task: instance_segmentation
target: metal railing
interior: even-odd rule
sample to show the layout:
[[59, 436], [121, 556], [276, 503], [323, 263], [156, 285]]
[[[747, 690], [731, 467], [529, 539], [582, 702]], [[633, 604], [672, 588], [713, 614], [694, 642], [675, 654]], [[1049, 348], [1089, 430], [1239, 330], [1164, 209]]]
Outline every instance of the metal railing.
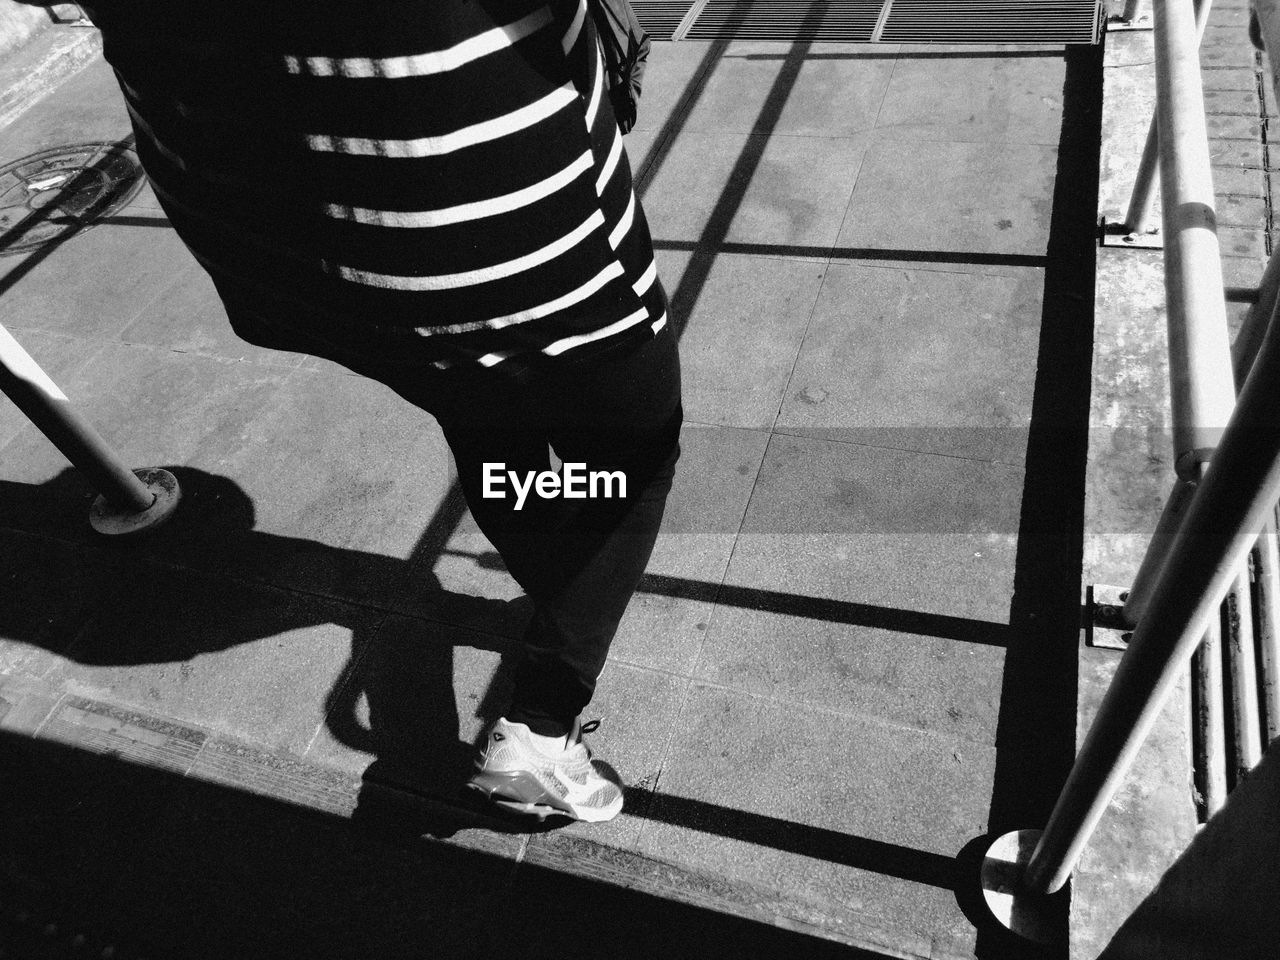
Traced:
[[85, 418], [75, 409], [66, 396], [4, 327], [0, 325], [0, 389], [67, 458], [100, 494], [91, 507], [90, 520], [95, 530], [108, 535], [136, 534], [155, 527], [169, 517], [179, 501], [180, 494], [176, 478], [167, 471], [157, 468], [130, 470]]
[[[1280, 724], [1275, 613], [1278, 599], [1275, 512], [1280, 490], [1280, 334], [1275, 319], [1280, 257], [1272, 259], [1234, 351], [1229, 342], [1198, 50], [1209, 7], [1208, 0], [1153, 0], [1157, 103], [1152, 129], [1161, 178], [1173, 437], [1177, 480], [1122, 612], [1133, 626], [1131, 639], [1044, 831], [1017, 831], [993, 843], [984, 868], [984, 893], [999, 918], [1031, 939], [1044, 939], [1039, 907], [1065, 884], [1181, 673], [1200, 649], [1196, 684], [1205, 727], [1220, 744], [1226, 724], [1219, 693], [1225, 686], [1232, 694], [1233, 759], [1237, 780], [1261, 759], [1260, 715], [1265, 711], [1267, 737], [1276, 737]], [[1262, 18], [1263, 35], [1280, 52], [1280, 0], [1258, 0], [1271, 12]], [[1226, 778], [1219, 769], [1212, 790], [1224, 794]], [[1140, 174], [1133, 207], [1147, 205], [1136, 194], [1148, 187]], [[1227, 677], [1223, 679], [1217, 644], [1225, 646]], [[1254, 674], [1256, 637], [1261, 680]], [[1252, 614], [1255, 598], [1260, 616], [1255, 631]], [[1256, 599], [1250, 588], [1255, 578], [1260, 587]]]

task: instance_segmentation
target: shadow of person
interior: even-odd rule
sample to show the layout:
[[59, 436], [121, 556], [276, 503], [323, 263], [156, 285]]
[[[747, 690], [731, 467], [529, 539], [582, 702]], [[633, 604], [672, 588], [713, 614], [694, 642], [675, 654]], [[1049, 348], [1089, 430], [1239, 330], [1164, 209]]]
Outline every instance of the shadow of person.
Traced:
[[[171, 520], [137, 541], [99, 538], [85, 522], [94, 493], [75, 470], [68, 469], [40, 485], [0, 481], [0, 638], [86, 666], [124, 666], [176, 663], [326, 623], [351, 631], [351, 651], [324, 698], [324, 728], [340, 747], [369, 756], [356, 817], [363, 823], [412, 814], [412, 830], [424, 831], [419, 800], [468, 817], [482, 810], [463, 791], [474, 744], [460, 740], [459, 707], [454, 687], [455, 645], [500, 653], [500, 667], [484, 695], [472, 694], [466, 704], [485, 723], [497, 716], [508, 688], [514, 644], [528, 612], [522, 600], [507, 602], [443, 590], [421, 548], [407, 560], [256, 530], [255, 502], [231, 479], [189, 467], [167, 466], [178, 480], [183, 497]], [[0, 652], [0, 675], [24, 672], [23, 656]], [[444, 815], [437, 833], [448, 833], [458, 824]], [[288, 683], [288, 678], [263, 676], [263, 682]], [[388, 805], [387, 790], [401, 797]]]

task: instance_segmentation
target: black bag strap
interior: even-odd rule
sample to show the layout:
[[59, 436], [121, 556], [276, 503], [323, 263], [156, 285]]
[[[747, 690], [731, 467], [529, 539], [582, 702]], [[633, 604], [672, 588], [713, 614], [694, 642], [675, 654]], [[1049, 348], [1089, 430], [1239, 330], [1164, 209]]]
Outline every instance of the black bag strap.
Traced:
[[634, 125], [645, 66], [651, 47], [650, 37], [644, 30], [628, 0], [585, 0], [595, 25], [604, 59], [610, 98], [621, 131], [626, 134]]

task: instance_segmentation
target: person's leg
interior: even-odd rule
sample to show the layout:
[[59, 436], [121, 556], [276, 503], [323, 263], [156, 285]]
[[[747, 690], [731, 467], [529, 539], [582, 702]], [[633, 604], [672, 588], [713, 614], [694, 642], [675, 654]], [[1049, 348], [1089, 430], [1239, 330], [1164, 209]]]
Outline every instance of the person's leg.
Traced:
[[[526, 635], [526, 654], [516, 671], [514, 698], [506, 716], [548, 736], [565, 735], [591, 698], [615, 632], [652, 553], [678, 456], [681, 418], [679, 364], [673, 335], [664, 330], [656, 340], [625, 356], [560, 377], [542, 398], [552, 446], [564, 463], [580, 464], [583, 474], [610, 474], [611, 489], [600, 480], [584, 499], [554, 501], [573, 509], [558, 513], [559, 525], [546, 532], [549, 557], [540, 582], [534, 586], [534, 613]], [[625, 497], [621, 494], [619, 475], [625, 479]]]

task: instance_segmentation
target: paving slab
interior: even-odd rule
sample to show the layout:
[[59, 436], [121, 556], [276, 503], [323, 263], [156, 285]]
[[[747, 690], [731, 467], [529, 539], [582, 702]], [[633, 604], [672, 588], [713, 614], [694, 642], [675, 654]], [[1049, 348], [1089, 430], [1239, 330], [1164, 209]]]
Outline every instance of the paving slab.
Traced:
[[[292, 369], [301, 365], [305, 355], [256, 347], [237, 337], [232, 330], [214, 284], [202, 267], [192, 260], [186, 270], [118, 334], [120, 341], [164, 348], [177, 352], [209, 356], [222, 359]], [[156, 220], [157, 229], [165, 228], [167, 221]]]
[[877, 134], [896, 140], [934, 140], [972, 142], [1004, 142], [1056, 145], [1061, 134], [1063, 81], [1065, 74], [1065, 57], [1062, 49], [1033, 48], [1029, 49], [927, 49], [905, 46], [898, 57], [876, 121]]
[[[699, 680], [786, 704], [819, 706], [840, 714], [872, 717], [958, 739], [994, 746], [998, 719], [1007, 627], [999, 623], [936, 618], [933, 627], [942, 637], [912, 631], [906, 624], [894, 625], [894, 614], [850, 602], [844, 609], [849, 622], [839, 622], [834, 605], [814, 604], [815, 616], [769, 612], [721, 603], [716, 607], [695, 671]], [[911, 618], [915, 627], [926, 630], [931, 625], [927, 617]], [[750, 592], [743, 591], [743, 603], [750, 603]]]
[[983, 829], [993, 767], [993, 750], [862, 718], [833, 714], [803, 706], [778, 704], [716, 688], [695, 685], [681, 719], [683, 732], [665, 766], [654, 808], [637, 849], [643, 854], [690, 866], [772, 892], [778, 914], [819, 921], [830, 930], [866, 925], [886, 931], [884, 941], [911, 955], [938, 957], [970, 956], [975, 932], [954, 901], [953, 855]]
[[170, 228], [127, 223], [106, 223], [87, 230], [55, 247], [0, 258], [0, 290], [5, 302], [5, 326], [20, 337], [23, 331], [36, 330], [89, 339], [113, 339], [188, 269], [192, 258]]
[[778, 435], [771, 440], [726, 579], [728, 585], [781, 592], [799, 597], [843, 601], [900, 611], [966, 618], [998, 624], [1007, 623], [1012, 591], [1023, 474], [1017, 467], [831, 441]]
[[726, 44], [707, 73], [695, 104], [682, 119], [680, 133], [758, 133], [778, 136], [850, 137], [874, 128], [896, 60], [897, 45], [754, 42], [737, 41]]
[[285, 380], [264, 400], [252, 421], [244, 426], [242, 455], [234, 463], [236, 477], [254, 503], [256, 531], [296, 542], [293, 558], [272, 549], [278, 568], [259, 563], [259, 575], [275, 583], [340, 597], [387, 604], [412, 586], [409, 558], [451, 482], [450, 458], [439, 427], [432, 418], [385, 387], [365, 378], [301, 371]]
[[993, 273], [1042, 264], [1047, 244], [1057, 149], [1040, 145], [924, 141], [904, 152], [899, 144], [879, 141], [868, 148], [832, 257], [884, 264], [916, 263], [920, 269], [954, 270], [968, 266]]
[[855, 182], [867, 141], [865, 136], [842, 138], [787, 137], [773, 138], [766, 135], [685, 133], [676, 138], [644, 193], [643, 200], [655, 240], [716, 244], [727, 242], [752, 246], [751, 252], [767, 252], [759, 247], [795, 256], [824, 258], [837, 237], [843, 212]]
[[[1154, 55], [1152, 34], [1134, 31], [1117, 35], [1107, 43], [1107, 57], [1114, 60], [1123, 55], [1123, 64], [1104, 70], [1103, 128], [1099, 162], [1099, 211], [1108, 223], [1122, 223], [1127, 213], [1139, 164], [1155, 107]], [[1159, 188], [1154, 191], [1151, 226], [1159, 226], [1162, 211]]]
[[764, 432], [686, 424], [681, 436], [681, 459], [655, 548], [639, 590], [632, 598], [609, 653], [617, 661], [687, 675], [701, 647], [712, 611], [715, 594], [727, 568], [768, 441]]
[[33, 737], [46, 722], [65, 695], [60, 692], [54, 691], [38, 680], [21, 676], [15, 677], [9, 674], [6, 668], [0, 668], [0, 731], [7, 736], [20, 738]]
[[647, 61], [634, 133], [683, 130], [689, 107], [702, 95], [705, 73], [719, 61], [725, 45], [721, 43], [654, 41]]
[[829, 266], [775, 425], [776, 432], [817, 436], [870, 445], [1016, 463], [1024, 459], [1035, 382], [1044, 270], [1028, 267], [1009, 277], [833, 263]]
[[38, 151], [77, 143], [120, 140], [131, 133], [131, 124], [111, 66], [99, 55], [86, 63], [83, 69], [65, 78], [38, 108], [28, 110], [0, 131], [0, 165]]
[[774, 422], [825, 275], [825, 266], [819, 263], [720, 253], [712, 257], [662, 249], [660, 245], [657, 265], [672, 298], [672, 311], [684, 321], [681, 350], [685, 418], [696, 423], [768, 430]]

